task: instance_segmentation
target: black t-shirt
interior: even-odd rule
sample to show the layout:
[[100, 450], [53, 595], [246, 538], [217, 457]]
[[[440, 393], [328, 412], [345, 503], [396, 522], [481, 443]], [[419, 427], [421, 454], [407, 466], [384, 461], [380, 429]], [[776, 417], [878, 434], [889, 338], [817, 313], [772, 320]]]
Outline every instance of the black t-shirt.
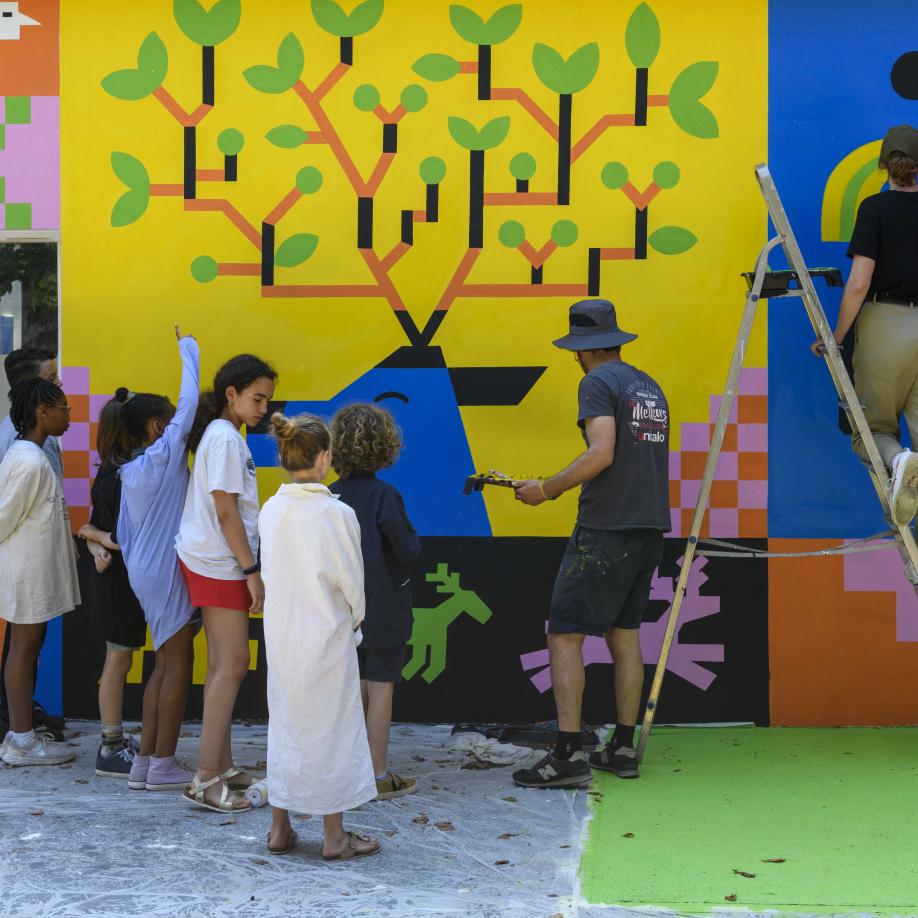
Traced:
[[876, 265], [867, 297], [876, 294], [879, 300], [884, 296], [918, 301], [918, 193], [889, 190], [868, 197], [860, 204], [847, 256], [861, 255], [876, 260]]
[[626, 363], [611, 361], [593, 370], [580, 381], [578, 423], [589, 446], [585, 428], [586, 418], [609, 416], [615, 418], [616, 438], [613, 463], [582, 486], [579, 505], [578, 524], [588, 528], [607, 530], [654, 529], [666, 532], [671, 529], [669, 494], [669, 411], [666, 399], [659, 386], [649, 375]]

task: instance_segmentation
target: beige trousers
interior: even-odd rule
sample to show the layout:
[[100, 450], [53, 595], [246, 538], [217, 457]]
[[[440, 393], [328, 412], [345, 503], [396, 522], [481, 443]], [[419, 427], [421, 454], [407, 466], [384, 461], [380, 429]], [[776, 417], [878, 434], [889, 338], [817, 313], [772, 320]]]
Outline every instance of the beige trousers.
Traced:
[[[904, 414], [914, 449], [918, 450], [918, 308], [879, 302], [868, 302], [862, 307], [858, 319], [854, 360], [855, 386], [880, 454], [889, 469], [894, 455], [902, 449], [900, 438], [900, 417]], [[870, 462], [862, 440], [855, 431], [851, 441], [855, 452], [864, 462]]]

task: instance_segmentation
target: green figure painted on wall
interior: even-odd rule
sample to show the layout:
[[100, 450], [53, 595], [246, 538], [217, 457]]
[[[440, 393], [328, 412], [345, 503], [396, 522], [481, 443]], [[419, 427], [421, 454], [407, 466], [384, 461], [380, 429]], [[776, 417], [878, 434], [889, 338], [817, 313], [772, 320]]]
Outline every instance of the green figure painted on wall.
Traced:
[[449, 598], [434, 608], [414, 608], [414, 625], [409, 645], [412, 649], [412, 654], [402, 673], [404, 679], [411, 679], [428, 663], [421, 677], [429, 684], [439, 677], [446, 669], [446, 659], [448, 630], [453, 621], [465, 612], [481, 624], [487, 623], [493, 613], [475, 592], [460, 588], [460, 574], [449, 573], [447, 564], [441, 562], [435, 572], [427, 575], [426, 581], [438, 583], [437, 592], [451, 594]]

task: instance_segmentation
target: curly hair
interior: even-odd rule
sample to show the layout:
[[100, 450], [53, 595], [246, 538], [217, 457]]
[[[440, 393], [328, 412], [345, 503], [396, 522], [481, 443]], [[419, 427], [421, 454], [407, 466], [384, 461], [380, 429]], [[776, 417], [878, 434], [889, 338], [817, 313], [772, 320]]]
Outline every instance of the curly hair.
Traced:
[[220, 417], [227, 404], [226, 389], [232, 386], [240, 393], [260, 378], [266, 378], [274, 381], [277, 377], [276, 371], [268, 364], [256, 356], [249, 354], [240, 354], [227, 361], [216, 374], [212, 390], [201, 393], [196, 414], [188, 440], [188, 449], [195, 453], [209, 424]]
[[339, 477], [346, 478], [355, 473], [364, 472], [373, 472], [392, 465], [396, 460], [402, 445], [401, 433], [391, 415], [385, 410], [371, 404], [355, 404], [338, 411], [332, 420], [330, 426], [332, 441], [332, 464]]
[[270, 419], [271, 429], [278, 444], [279, 454], [282, 466], [289, 471], [301, 471], [313, 468], [320, 453], [330, 448], [330, 435], [328, 429], [320, 418], [309, 414], [304, 414], [288, 417], [279, 412], [275, 412]]

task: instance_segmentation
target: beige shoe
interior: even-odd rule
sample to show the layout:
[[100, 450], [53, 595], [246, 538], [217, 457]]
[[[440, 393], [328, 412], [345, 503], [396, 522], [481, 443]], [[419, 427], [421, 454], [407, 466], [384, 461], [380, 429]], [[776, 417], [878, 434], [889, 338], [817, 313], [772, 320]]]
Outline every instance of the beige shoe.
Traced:
[[61, 743], [53, 741], [48, 734], [36, 732], [30, 741], [22, 747], [11, 738], [7, 738], [5, 747], [2, 754], [2, 761], [11, 766], [54, 765], [63, 764], [72, 761], [75, 757], [74, 750]]
[[417, 783], [415, 779], [404, 779], [397, 775], [389, 771], [384, 779], [376, 781], [377, 793], [377, 800], [385, 800], [408, 795], [415, 793], [417, 789]]

